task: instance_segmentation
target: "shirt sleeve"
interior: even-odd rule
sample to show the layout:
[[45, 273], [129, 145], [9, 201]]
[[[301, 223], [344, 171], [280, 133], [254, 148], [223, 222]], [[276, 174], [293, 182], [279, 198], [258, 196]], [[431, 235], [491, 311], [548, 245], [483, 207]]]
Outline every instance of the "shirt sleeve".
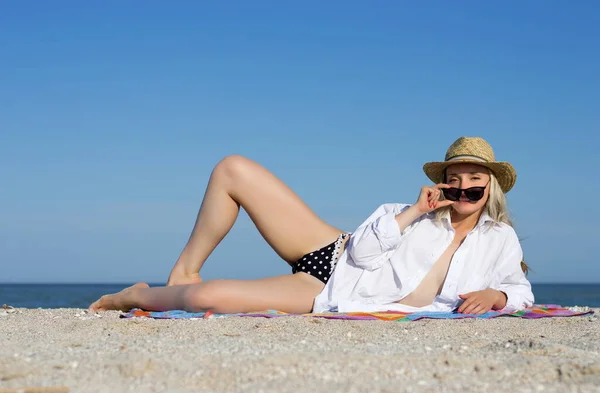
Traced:
[[522, 249], [515, 232], [511, 231], [512, 232], [504, 247], [503, 251], [500, 256], [496, 276], [492, 288], [504, 292], [507, 297], [507, 301], [506, 305], [502, 311], [513, 312], [519, 311], [532, 306], [534, 303], [534, 297], [531, 285], [521, 267], [521, 263], [523, 256]]
[[382, 265], [400, 245], [403, 235], [397, 222], [394, 217], [411, 206], [407, 204], [396, 204], [388, 203], [380, 206], [354, 231], [347, 244], [346, 250], [349, 256], [356, 266], [371, 271], [380, 268]]

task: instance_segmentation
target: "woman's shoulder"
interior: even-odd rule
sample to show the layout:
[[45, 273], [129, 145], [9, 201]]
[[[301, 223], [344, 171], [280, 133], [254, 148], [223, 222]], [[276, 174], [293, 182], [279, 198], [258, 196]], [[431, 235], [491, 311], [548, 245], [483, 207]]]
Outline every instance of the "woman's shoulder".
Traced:
[[404, 211], [409, 208], [413, 204], [402, 203], [389, 202], [380, 204], [375, 210], [374, 209], [365, 221], [365, 223], [368, 223], [378, 219], [386, 215], [392, 214], [396, 215]]
[[413, 205], [410, 203], [388, 202], [380, 205], [376, 210], [377, 211], [381, 211], [385, 213], [391, 213], [389, 212], [399, 213], [407, 209]]
[[506, 242], [514, 242], [518, 243], [519, 239], [514, 227], [506, 223], [502, 222], [493, 222], [492, 224], [493, 234], [497, 236], [502, 236]]

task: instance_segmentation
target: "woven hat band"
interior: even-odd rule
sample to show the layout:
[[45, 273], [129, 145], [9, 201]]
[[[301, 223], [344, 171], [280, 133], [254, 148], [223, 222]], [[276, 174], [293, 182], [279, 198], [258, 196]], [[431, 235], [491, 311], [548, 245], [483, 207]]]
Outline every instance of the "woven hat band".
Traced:
[[450, 158], [446, 160], [448, 161], [461, 160], [473, 160], [483, 162], [488, 162], [488, 160], [486, 160], [480, 157], [471, 155], [459, 155]]

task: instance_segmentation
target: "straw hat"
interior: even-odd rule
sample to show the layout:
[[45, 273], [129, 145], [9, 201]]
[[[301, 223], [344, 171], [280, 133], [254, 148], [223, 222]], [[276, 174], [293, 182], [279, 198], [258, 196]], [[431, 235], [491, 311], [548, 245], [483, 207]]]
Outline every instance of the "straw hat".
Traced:
[[499, 162], [495, 160], [494, 151], [487, 141], [479, 137], [460, 137], [449, 147], [446, 153], [445, 161], [441, 162], [429, 162], [423, 165], [423, 169], [426, 175], [435, 183], [442, 183], [445, 169], [451, 165], [461, 163], [471, 163], [484, 166], [490, 169], [494, 174], [497, 179], [502, 190], [505, 194], [515, 185], [517, 175], [514, 168], [509, 162]]

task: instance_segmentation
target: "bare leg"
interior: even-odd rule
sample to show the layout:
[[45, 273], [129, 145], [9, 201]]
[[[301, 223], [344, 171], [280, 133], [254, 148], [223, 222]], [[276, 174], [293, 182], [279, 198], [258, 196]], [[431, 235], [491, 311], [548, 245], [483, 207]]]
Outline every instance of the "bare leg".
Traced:
[[116, 294], [104, 296], [90, 306], [91, 310], [98, 311], [113, 309], [127, 311], [133, 308], [139, 308], [150, 311], [161, 311], [178, 309], [193, 312], [197, 312], [210, 310], [216, 313], [228, 313], [249, 312], [274, 309], [290, 313], [306, 313], [311, 312], [315, 296], [323, 289], [324, 285], [318, 279], [305, 274], [295, 274], [255, 280], [216, 280], [193, 284], [148, 288], [147, 284], [139, 283]]
[[242, 156], [228, 156], [216, 165], [213, 171], [191, 235], [171, 272], [167, 286], [201, 282], [199, 271], [208, 257], [233, 226], [238, 215], [240, 206], [247, 212], [261, 234], [278, 255], [290, 264], [305, 254], [321, 247], [335, 240], [342, 231], [324, 222], [288, 187], [278, 178], [259, 164]]

